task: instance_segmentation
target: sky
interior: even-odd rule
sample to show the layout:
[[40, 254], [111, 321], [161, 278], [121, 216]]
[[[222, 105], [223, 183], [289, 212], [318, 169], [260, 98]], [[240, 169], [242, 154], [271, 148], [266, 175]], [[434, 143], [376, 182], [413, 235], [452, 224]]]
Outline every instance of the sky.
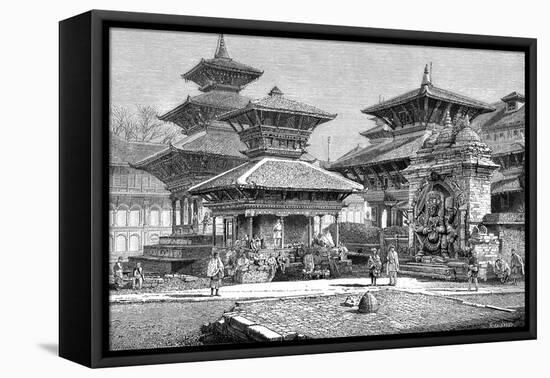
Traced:
[[[524, 73], [525, 65], [523, 53], [500, 51], [364, 43], [247, 36], [225, 34], [225, 41], [231, 59], [262, 69], [264, 74], [240, 93], [251, 98], [263, 98], [274, 85], [278, 86], [288, 97], [314, 105], [328, 112], [339, 114], [334, 120], [317, 127], [310, 138], [309, 152], [320, 159], [328, 160], [327, 138], [331, 136], [330, 157], [331, 162], [358, 145], [365, 145], [369, 142], [358, 133], [373, 126], [370, 116], [360, 113], [361, 109], [379, 102], [380, 95], [387, 99], [419, 87], [425, 65], [432, 63], [432, 81], [434, 85], [493, 104], [512, 91], [525, 92]], [[131, 108], [136, 104], [157, 106], [163, 114], [183, 102], [188, 95], [194, 96], [201, 93], [194, 82], [185, 82], [180, 76], [199, 62], [201, 58], [212, 58], [216, 49], [218, 34], [128, 29], [111, 29], [111, 104]]]

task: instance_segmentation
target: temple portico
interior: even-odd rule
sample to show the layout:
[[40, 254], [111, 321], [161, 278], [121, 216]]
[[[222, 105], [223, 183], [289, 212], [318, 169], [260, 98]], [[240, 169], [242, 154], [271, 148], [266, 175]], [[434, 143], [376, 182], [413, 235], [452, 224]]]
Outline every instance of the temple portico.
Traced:
[[172, 236], [183, 235], [193, 233], [201, 233], [199, 222], [199, 220], [203, 219], [204, 211], [202, 204], [202, 199], [187, 195], [177, 196], [171, 195], [171, 208], [172, 230]]

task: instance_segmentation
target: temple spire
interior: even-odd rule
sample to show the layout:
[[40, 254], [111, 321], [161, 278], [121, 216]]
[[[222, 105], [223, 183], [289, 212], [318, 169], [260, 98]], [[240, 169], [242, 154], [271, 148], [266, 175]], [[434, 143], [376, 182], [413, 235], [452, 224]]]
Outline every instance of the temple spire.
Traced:
[[215, 54], [215, 58], [230, 59], [230, 57], [227, 50], [223, 34], [220, 34], [218, 41], [217, 48]]
[[422, 80], [421, 86], [430, 85], [431, 85], [431, 75], [430, 70], [428, 64], [426, 64]]

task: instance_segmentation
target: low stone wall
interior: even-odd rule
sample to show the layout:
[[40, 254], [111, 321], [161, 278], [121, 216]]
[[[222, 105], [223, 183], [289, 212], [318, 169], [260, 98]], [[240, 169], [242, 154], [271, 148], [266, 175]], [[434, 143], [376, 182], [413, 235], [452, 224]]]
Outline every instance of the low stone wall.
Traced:
[[494, 213], [492, 214], [487, 214], [483, 219], [483, 223], [486, 227], [489, 233], [493, 233], [499, 237], [501, 243], [500, 246], [500, 255], [505, 261], [510, 262], [511, 250], [515, 249], [520, 256], [524, 259], [526, 254], [525, 247], [525, 213]]
[[496, 275], [494, 271], [494, 265], [496, 260], [499, 256], [500, 242], [498, 237], [491, 233], [486, 234], [478, 234], [473, 236], [470, 240], [473, 245], [473, 251], [478, 259], [479, 269], [478, 278], [484, 281], [496, 278]]

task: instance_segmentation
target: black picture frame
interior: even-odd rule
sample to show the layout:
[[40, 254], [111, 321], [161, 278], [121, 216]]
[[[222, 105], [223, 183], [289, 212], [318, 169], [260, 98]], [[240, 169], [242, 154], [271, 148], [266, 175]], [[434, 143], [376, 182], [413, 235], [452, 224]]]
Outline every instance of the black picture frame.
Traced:
[[[60, 186], [59, 267], [59, 356], [90, 367], [102, 367], [289, 355], [488, 342], [535, 339], [537, 334], [536, 299], [536, 89], [536, 70], [537, 54], [536, 39], [365, 28], [153, 14], [93, 10], [60, 22], [59, 27], [59, 128]], [[526, 113], [526, 218], [526, 320], [523, 328], [415, 334], [300, 341], [289, 344], [251, 344], [114, 352], [108, 351], [108, 288], [105, 276], [108, 261], [103, 251], [107, 250], [108, 215], [108, 147], [109, 71], [109, 44], [108, 31], [110, 27], [239, 34], [412, 45], [516, 51], [525, 53]]]

